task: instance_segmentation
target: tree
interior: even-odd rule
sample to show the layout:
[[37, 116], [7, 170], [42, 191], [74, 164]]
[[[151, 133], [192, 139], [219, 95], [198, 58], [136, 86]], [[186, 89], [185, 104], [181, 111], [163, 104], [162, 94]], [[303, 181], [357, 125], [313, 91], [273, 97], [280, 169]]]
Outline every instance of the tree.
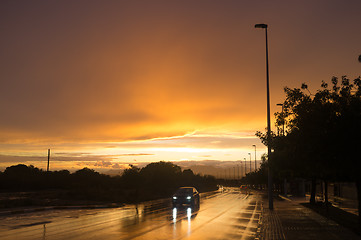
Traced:
[[352, 84], [349, 79], [344, 76], [343, 75], [340, 86], [337, 78], [332, 78], [333, 88], [333, 99], [338, 107], [338, 136], [337, 134], [338, 142], [338, 146], [340, 150], [337, 155], [338, 159], [343, 160], [342, 164], [339, 165], [340, 175], [341, 178], [349, 181], [353, 181], [356, 183], [358, 196], [358, 203], [360, 226], [361, 228], [361, 174], [360, 176], [361, 168], [361, 156], [357, 150], [361, 143], [361, 88], [361, 78], [354, 79]]
[[92, 169], [86, 167], [80, 170], [79, 170], [72, 174], [72, 177], [73, 187], [81, 189], [85, 189], [85, 188], [89, 189], [94, 188], [103, 189], [103, 190], [109, 186], [110, 178], [110, 176], [103, 174], [101, 174]]
[[161, 162], [152, 163], [141, 169], [140, 174], [147, 180], [145, 184], [150, 188], [157, 188], [161, 190], [162, 191], [173, 191], [169, 189], [171, 189], [175, 187], [179, 181], [179, 179], [181, 172], [182, 172], [180, 167], [170, 162], [169, 162], [159, 161]]
[[42, 183], [44, 182], [43, 175], [43, 171], [31, 165], [27, 166], [23, 164], [17, 164], [19, 165], [11, 166], [6, 168], [3, 175], [4, 187], [6, 188], [20, 190], [30, 190], [38, 189], [42, 188]]
[[[341, 81], [334, 76], [331, 81], [332, 87], [331, 89], [326, 82], [322, 82], [321, 87], [314, 95], [309, 91], [306, 84], [302, 84], [301, 88], [285, 88], [286, 98], [283, 104], [284, 110], [282, 114], [276, 114], [276, 125], [285, 124], [287, 128], [285, 136], [277, 136], [273, 135], [271, 145], [274, 150], [273, 162], [271, 164], [279, 170], [289, 169], [294, 173], [313, 180], [317, 179], [321, 179], [327, 182], [331, 180], [344, 181], [355, 181], [358, 190], [359, 208], [360, 214], [361, 202], [361, 178], [360, 174], [361, 166], [361, 155], [356, 151], [361, 143], [360, 137], [361, 133], [361, 81], [360, 77], [355, 79], [351, 82], [346, 76], [342, 76]], [[258, 133], [258, 137], [264, 138], [264, 134]], [[311, 202], [314, 201], [314, 191], [312, 195]], [[263, 139], [266, 145], [268, 143]]]
[[137, 167], [133, 165], [129, 164], [129, 168], [125, 169], [122, 174], [122, 180], [126, 185], [123, 187], [128, 188], [139, 188], [141, 184], [141, 182], [140, 169]]

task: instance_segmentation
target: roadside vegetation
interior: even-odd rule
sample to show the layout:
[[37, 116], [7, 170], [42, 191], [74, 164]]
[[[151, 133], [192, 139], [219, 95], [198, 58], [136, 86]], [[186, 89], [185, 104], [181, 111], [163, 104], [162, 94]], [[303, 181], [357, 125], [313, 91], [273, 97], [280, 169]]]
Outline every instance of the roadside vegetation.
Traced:
[[[325, 186], [332, 182], [354, 182], [357, 188], [359, 220], [361, 227], [361, 155], [358, 150], [361, 145], [361, 78], [357, 78], [352, 81], [343, 75], [341, 79], [333, 77], [330, 84], [322, 81], [321, 88], [314, 94], [309, 90], [307, 85], [303, 83], [300, 88], [285, 88], [286, 99], [283, 103], [283, 111], [275, 113], [277, 131], [273, 132], [269, 143], [266, 133], [258, 132], [256, 134], [266, 146], [270, 146], [272, 150], [271, 160], [269, 163], [266, 155], [261, 168], [256, 172], [249, 174], [243, 181], [254, 184], [266, 184], [268, 164], [274, 176], [274, 183], [281, 185], [284, 179], [302, 178], [311, 182], [311, 191], [310, 204], [316, 205], [316, 181], [323, 181]], [[326, 209], [329, 205], [327, 187], [325, 187], [324, 198]]]
[[10, 207], [36, 205], [63, 205], [86, 204], [115, 203], [135, 203], [148, 200], [170, 197], [179, 186], [194, 186], [201, 192], [215, 190], [217, 189], [216, 181], [214, 177], [195, 174], [189, 169], [183, 170], [178, 166], [170, 162], [159, 162], [150, 164], [142, 168], [138, 168], [132, 165], [124, 171], [122, 175], [114, 176], [105, 175], [88, 168], [84, 168], [71, 174], [68, 170], [56, 171], [44, 171], [33, 166], [28, 166], [21, 164], [14, 166], [8, 167], [4, 172], [0, 172], [0, 207]]

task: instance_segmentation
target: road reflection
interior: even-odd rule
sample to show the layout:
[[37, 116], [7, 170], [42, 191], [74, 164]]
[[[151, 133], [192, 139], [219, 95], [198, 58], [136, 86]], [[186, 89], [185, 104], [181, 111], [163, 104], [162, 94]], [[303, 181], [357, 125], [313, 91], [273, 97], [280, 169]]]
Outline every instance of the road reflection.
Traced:
[[187, 208], [187, 217], [189, 222], [190, 220], [190, 219], [192, 215], [192, 209], [191, 208]]
[[178, 227], [182, 228], [182, 223], [181, 225], [182, 220], [187, 220], [187, 226], [186, 235], [189, 236], [191, 235], [191, 225], [192, 219], [196, 217], [197, 213], [198, 212], [193, 212], [193, 209], [191, 208], [181, 209], [173, 208], [172, 213], [173, 219], [172, 219], [174, 224], [173, 229], [173, 234], [175, 237], [177, 230], [177, 223], [178, 221], [179, 225]]
[[188, 207], [187, 212], [188, 228], [187, 232], [187, 236], [190, 236], [191, 232], [191, 224], [192, 210], [193, 209], [189, 208]]
[[254, 220], [259, 218], [257, 199], [251, 196], [242, 198], [230, 190], [223, 193], [204, 195], [201, 200], [202, 207], [189, 208], [188, 206], [173, 208], [170, 199], [152, 201], [133, 205], [129, 204], [117, 209], [91, 210], [52, 212], [48, 214], [32, 215], [24, 219], [12, 218], [13, 222], [8, 224], [7, 231], [3, 231], [0, 238], [10, 240], [19, 239], [23, 240], [44, 239], [107, 239], [111, 240], [128, 239], [181, 239], [185, 238], [200, 239], [232, 239], [254, 236], [253, 232], [257, 230]]
[[0, 239], [12, 240], [17, 239], [21, 240], [72, 239], [107, 239], [111, 240], [118, 239], [177, 239], [181, 236], [186, 236], [193, 235], [200, 225], [204, 225], [205, 217], [212, 213], [213, 206], [216, 206], [217, 199], [221, 196], [218, 192], [213, 193], [206, 193], [201, 196], [202, 211], [198, 205], [192, 209], [187, 206], [180, 206], [173, 210], [171, 199], [165, 199], [157, 200], [135, 204], [128, 204], [119, 208], [113, 209], [79, 209], [45, 211], [38, 214], [24, 214], [17, 216], [4, 217], [8, 221], [0, 221]]
[[43, 238], [41, 239], [45, 240], [46, 238], [46, 224], [43, 224]]
[[180, 220], [185, 219], [187, 219], [189, 221], [197, 216], [197, 211], [193, 211], [195, 210], [189, 207], [185, 209], [181, 209], [173, 208], [172, 213], [172, 217], [173, 223], [175, 223]]
[[173, 222], [175, 223], [177, 220], [177, 208], [173, 208]]

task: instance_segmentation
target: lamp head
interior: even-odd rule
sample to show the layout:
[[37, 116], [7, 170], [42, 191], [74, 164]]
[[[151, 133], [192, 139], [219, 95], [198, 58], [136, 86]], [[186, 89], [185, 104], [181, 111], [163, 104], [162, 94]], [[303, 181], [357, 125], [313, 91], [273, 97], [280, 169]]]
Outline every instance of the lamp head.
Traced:
[[257, 24], [256, 23], [255, 28], [266, 28], [269, 26], [266, 24]]

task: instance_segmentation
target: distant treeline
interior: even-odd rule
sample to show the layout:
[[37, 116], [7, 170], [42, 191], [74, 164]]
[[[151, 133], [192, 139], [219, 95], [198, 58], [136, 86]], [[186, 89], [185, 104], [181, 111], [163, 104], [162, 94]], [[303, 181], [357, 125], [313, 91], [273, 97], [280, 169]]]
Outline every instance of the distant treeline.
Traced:
[[44, 171], [33, 166], [28, 166], [21, 164], [14, 166], [8, 167], [4, 172], [0, 172], [0, 192], [43, 191], [54, 190], [59, 193], [56, 198], [68, 198], [83, 200], [105, 201], [112, 202], [137, 202], [154, 199], [168, 197], [180, 186], [194, 186], [201, 192], [213, 190], [217, 189], [216, 179], [213, 176], [194, 174], [191, 169], [183, 170], [178, 166], [170, 162], [162, 162], [152, 163], [142, 168], [138, 168], [131, 165], [129, 169], [124, 170], [123, 175], [111, 176], [99, 173], [94, 170], [88, 168], [84, 168], [71, 174], [68, 170], [54, 171]]

